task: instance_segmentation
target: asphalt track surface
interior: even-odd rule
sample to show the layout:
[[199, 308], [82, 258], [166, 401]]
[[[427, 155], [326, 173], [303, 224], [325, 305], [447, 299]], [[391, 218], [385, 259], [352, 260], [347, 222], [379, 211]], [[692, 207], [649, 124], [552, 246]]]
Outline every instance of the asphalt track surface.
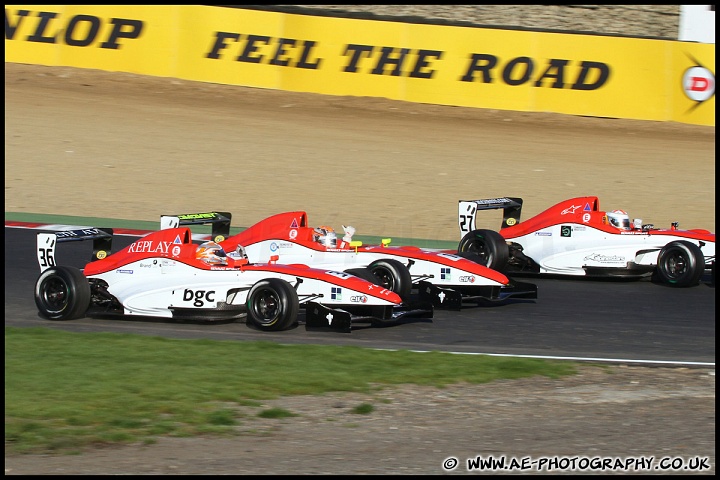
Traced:
[[[135, 317], [116, 319], [99, 319], [87, 318], [69, 321], [50, 321], [39, 317], [33, 298], [33, 289], [39, 270], [35, 254], [36, 230], [5, 227], [5, 325], [16, 327], [43, 327], [76, 332], [111, 332], [193, 339], [201, 338], [237, 341], [260, 340], [288, 343], [351, 345], [369, 348], [459, 352], [463, 353], [543, 357], [645, 364], [715, 365], [715, 288], [704, 278], [700, 286], [682, 289], [666, 287], [648, 281], [603, 281], [584, 279], [524, 278], [538, 285], [538, 299], [509, 301], [496, 305], [469, 306], [460, 311], [436, 311], [433, 319], [410, 319], [401, 324], [382, 328], [359, 325], [350, 333], [307, 331], [302, 324], [284, 332], [260, 332], [239, 321], [228, 323], [177, 322], [166, 319], [146, 319]], [[81, 267], [88, 261], [90, 252], [85, 242], [65, 244], [57, 253], [58, 264]], [[116, 235], [113, 248], [122, 248], [137, 237]]]

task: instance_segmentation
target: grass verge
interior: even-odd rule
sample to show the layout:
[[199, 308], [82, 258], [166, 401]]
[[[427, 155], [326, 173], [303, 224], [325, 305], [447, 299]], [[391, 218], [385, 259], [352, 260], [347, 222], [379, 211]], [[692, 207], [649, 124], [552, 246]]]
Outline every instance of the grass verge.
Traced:
[[233, 405], [248, 405], [285, 395], [318, 395], [335, 391], [369, 392], [383, 385], [404, 384], [443, 386], [459, 382], [478, 383], [540, 375], [554, 378], [575, 373], [574, 363], [521, 358], [459, 355], [441, 352], [384, 351], [355, 347], [300, 345], [284, 345], [271, 342], [250, 342], [172, 339], [129, 334], [64, 332], [51, 329], [5, 327], [5, 453], [42, 452], [76, 452], [87, 446], [151, 441], [161, 435], [184, 436], [215, 434], [234, 434], [242, 418], [234, 412]]

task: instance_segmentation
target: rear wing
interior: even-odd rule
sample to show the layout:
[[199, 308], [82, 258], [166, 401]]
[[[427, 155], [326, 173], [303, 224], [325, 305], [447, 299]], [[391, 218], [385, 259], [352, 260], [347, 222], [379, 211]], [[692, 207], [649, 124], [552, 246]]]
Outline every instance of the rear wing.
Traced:
[[83, 228], [85, 229], [67, 230], [48, 232], [39, 232], [37, 235], [37, 257], [41, 272], [56, 265], [55, 258], [55, 250], [58, 243], [73, 241], [93, 240], [93, 250], [90, 262], [105, 258], [112, 253], [112, 246], [113, 230], [110, 228]]
[[212, 225], [212, 237], [213, 241], [220, 243], [230, 236], [230, 227], [232, 215], [230, 212], [209, 212], [205, 213], [198, 213], [175, 215], [161, 215], [160, 229], [175, 228], [185, 225]]
[[497, 198], [474, 200], [460, 200], [458, 214], [461, 237], [470, 232], [476, 229], [476, 215], [478, 211], [484, 210], [503, 209], [503, 218], [501, 228], [505, 228], [519, 223], [523, 202], [522, 198], [514, 197], [501, 197]]

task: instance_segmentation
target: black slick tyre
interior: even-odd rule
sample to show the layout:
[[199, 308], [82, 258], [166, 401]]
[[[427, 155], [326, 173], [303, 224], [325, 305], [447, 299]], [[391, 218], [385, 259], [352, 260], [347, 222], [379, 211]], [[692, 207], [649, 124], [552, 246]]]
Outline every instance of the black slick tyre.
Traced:
[[78, 268], [62, 266], [56, 266], [43, 271], [36, 281], [34, 292], [35, 301], [40, 314], [47, 319], [56, 320], [70, 320], [83, 317], [90, 306], [91, 294], [89, 282], [82, 272]]
[[478, 263], [494, 270], [502, 271], [507, 265], [509, 258], [509, 249], [506, 241], [498, 232], [491, 230], [479, 229], [467, 233], [461, 240], [458, 247], [458, 254], [466, 258], [472, 259]]
[[412, 277], [407, 267], [398, 260], [388, 258], [376, 260], [369, 264], [367, 268], [375, 277], [374, 283], [394, 292], [400, 296], [404, 301], [409, 299], [412, 288]]
[[682, 240], [670, 242], [662, 248], [658, 257], [658, 261], [656, 274], [662, 282], [675, 287], [690, 287], [698, 284], [704, 272], [705, 267], [703, 254], [700, 248], [692, 242]]
[[246, 304], [247, 308], [247, 321], [261, 330], [270, 331], [279, 331], [288, 329], [296, 322], [299, 310], [299, 302], [297, 292], [287, 281], [276, 278], [269, 278], [257, 282], [251, 289], [248, 295]]

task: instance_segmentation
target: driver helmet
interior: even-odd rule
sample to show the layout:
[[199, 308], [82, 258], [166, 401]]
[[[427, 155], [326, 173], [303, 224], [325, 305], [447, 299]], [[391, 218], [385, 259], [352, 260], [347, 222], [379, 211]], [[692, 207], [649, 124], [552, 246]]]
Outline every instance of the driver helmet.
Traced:
[[337, 236], [332, 227], [325, 226], [321, 226], [314, 229], [314, 237], [315, 241], [327, 247], [336, 248], [337, 244]]
[[620, 229], [625, 230], [631, 230], [630, 220], [627, 212], [617, 209], [607, 213], [607, 215], [609, 224]]
[[218, 244], [212, 241], [208, 241], [197, 247], [196, 254], [196, 259], [201, 260], [210, 265], [227, 265], [227, 257], [223, 248]]

